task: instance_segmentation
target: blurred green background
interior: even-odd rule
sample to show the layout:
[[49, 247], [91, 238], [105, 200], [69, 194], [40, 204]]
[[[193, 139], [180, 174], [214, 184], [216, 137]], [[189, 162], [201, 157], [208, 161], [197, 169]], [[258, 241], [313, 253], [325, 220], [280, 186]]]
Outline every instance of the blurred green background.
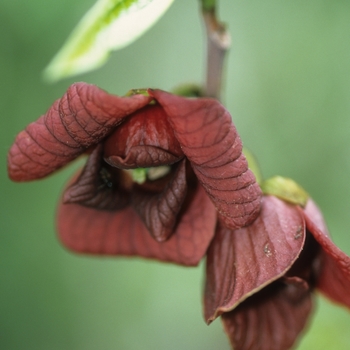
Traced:
[[[66, 350], [121, 349], [125, 350], [178, 349], [230, 349], [218, 319], [208, 328], [202, 320], [201, 297], [204, 267], [189, 269], [137, 259], [118, 258], [114, 259], [90, 258], [72, 255], [61, 247], [55, 236], [54, 218], [57, 199], [66, 180], [74, 171], [76, 164], [43, 181], [21, 184], [10, 183], [6, 173], [6, 154], [17, 133], [47, 110], [53, 101], [61, 96], [70, 84], [76, 81], [87, 81], [119, 95], [132, 88], [157, 87], [168, 90], [183, 82], [201, 82], [204, 73], [202, 29], [197, 0], [177, 0], [159, 23], [133, 45], [113, 54], [107, 65], [97, 71], [47, 86], [41, 79], [42, 70], [60, 47], [76, 23], [92, 4], [94, 0], [40, 0], [24, 1], [0, 0], [0, 104], [1, 108], [0, 147], [1, 152], [0, 229], [1, 233], [0, 256], [0, 348], [6, 350]], [[244, 142], [257, 156], [266, 177], [276, 174], [292, 177], [307, 189], [323, 210], [335, 242], [346, 252], [350, 254], [350, 117], [350, 2], [345, 0], [220, 0], [220, 16], [229, 26], [232, 36], [232, 49], [228, 58], [224, 102], [231, 113]], [[298, 349], [328, 349], [347, 350], [350, 342], [350, 313], [318, 297], [316, 313], [308, 332], [299, 344]]]

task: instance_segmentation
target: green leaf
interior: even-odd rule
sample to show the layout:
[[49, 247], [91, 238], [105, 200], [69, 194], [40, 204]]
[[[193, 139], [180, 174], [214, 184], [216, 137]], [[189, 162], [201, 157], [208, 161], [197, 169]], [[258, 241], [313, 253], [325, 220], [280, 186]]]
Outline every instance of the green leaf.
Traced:
[[264, 194], [273, 195], [281, 199], [294, 204], [299, 205], [303, 207], [305, 206], [308, 200], [309, 196], [307, 192], [299, 185], [295, 181], [291, 179], [278, 176], [273, 177], [266, 180], [261, 184], [261, 188]]
[[106, 62], [111, 51], [122, 48], [131, 43], [139, 37], [157, 21], [172, 4], [173, 0], [98, 0], [96, 4], [89, 10], [79, 23], [61, 49], [49, 64], [44, 73], [44, 77], [49, 81], [55, 81], [65, 77], [89, 71], [97, 68]]

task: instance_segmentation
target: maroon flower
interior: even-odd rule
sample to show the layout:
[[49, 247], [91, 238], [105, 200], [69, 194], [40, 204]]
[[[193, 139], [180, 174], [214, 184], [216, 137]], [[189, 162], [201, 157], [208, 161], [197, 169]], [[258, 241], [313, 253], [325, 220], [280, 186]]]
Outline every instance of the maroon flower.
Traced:
[[[64, 193], [58, 212], [58, 230], [61, 239], [66, 246], [74, 251], [94, 254], [135, 255], [188, 265], [196, 265], [204, 255], [214, 234], [217, 217], [224, 226], [236, 229], [251, 224], [259, 213], [261, 192], [242, 152], [242, 144], [229, 114], [220, 103], [212, 99], [188, 99], [157, 90], [148, 90], [148, 96], [138, 95], [127, 97], [117, 97], [86, 83], [79, 83], [71, 86], [63, 97], [55, 102], [48, 112], [18, 135], [9, 153], [8, 168], [10, 178], [16, 181], [27, 181], [45, 177], [84, 153], [90, 155], [82, 172], [74, 178]], [[133, 182], [128, 170], [149, 167], [148, 177], [140, 184]]]
[[312, 293], [316, 288], [332, 300], [350, 308], [350, 258], [336, 247], [330, 238], [321, 213], [313, 201], [309, 199], [305, 208], [287, 203], [273, 196], [264, 196], [260, 215], [250, 226], [235, 230], [231, 230], [219, 222], [215, 236], [209, 248], [207, 256], [207, 274], [205, 288], [204, 313], [208, 324], [221, 315], [224, 327], [232, 345], [235, 350], [285, 350], [290, 348], [306, 324], [312, 308]]
[[[320, 211], [310, 198], [304, 209], [271, 196], [264, 196], [260, 210], [261, 191], [242, 154], [242, 144], [228, 113], [220, 103], [212, 99], [188, 99], [157, 90], [148, 90], [148, 96], [138, 94], [128, 97], [113, 96], [91, 85], [80, 83], [71, 86], [65, 95], [52, 106], [47, 113], [19, 134], [9, 153], [8, 163], [9, 175], [14, 181], [27, 181], [45, 177], [81, 155], [88, 154], [88, 160], [83, 170], [73, 178], [63, 195], [58, 210], [58, 230], [61, 240], [69, 248], [80, 253], [139, 256], [186, 265], [196, 265], [207, 252], [207, 275], [205, 289], [204, 312], [208, 324], [220, 315], [234, 350], [282, 350], [289, 349], [305, 326], [312, 307], [312, 292], [317, 288], [332, 300], [350, 308], [350, 259], [332, 243]], [[130, 174], [130, 169], [141, 169], [144, 179], [139, 183], [134, 181]]]

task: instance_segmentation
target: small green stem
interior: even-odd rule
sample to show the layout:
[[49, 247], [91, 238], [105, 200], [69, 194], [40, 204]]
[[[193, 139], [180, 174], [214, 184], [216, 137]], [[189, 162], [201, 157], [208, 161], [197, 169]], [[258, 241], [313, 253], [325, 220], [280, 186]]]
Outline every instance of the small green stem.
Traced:
[[215, 10], [216, 4], [216, 0], [201, 0], [202, 6], [202, 10], [205, 11], [210, 11]]

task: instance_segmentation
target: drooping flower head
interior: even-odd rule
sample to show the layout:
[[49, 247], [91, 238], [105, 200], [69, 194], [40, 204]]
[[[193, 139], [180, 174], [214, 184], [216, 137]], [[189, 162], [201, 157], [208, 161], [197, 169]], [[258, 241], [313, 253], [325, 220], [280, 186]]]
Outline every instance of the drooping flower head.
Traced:
[[[242, 152], [242, 144], [229, 114], [220, 103], [212, 99], [189, 99], [173, 95], [160, 90], [148, 90], [147, 95], [137, 94], [127, 97], [113, 96], [92, 85], [79, 83], [71, 86], [63, 97], [55, 102], [48, 112], [18, 135], [9, 153], [8, 163], [9, 175], [14, 181], [24, 181], [37, 179], [47, 176], [84, 153], [90, 154], [85, 167], [74, 179], [64, 193], [58, 216], [58, 230], [63, 243], [72, 250], [93, 254], [136, 255], [195, 266], [203, 256], [214, 234], [217, 217], [227, 228], [236, 229], [253, 223], [259, 212], [261, 192]], [[127, 171], [134, 168], [142, 174], [144, 180], [135, 182]]]
[[273, 181], [263, 187], [265, 195], [261, 201], [261, 192], [242, 152], [242, 143], [228, 113], [219, 102], [208, 98], [189, 99], [173, 95], [160, 90], [148, 90], [146, 94], [133, 94], [128, 97], [118, 97], [107, 93], [94, 86], [81, 83], [71, 86], [63, 97], [54, 103], [48, 112], [18, 135], [9, 153], [8, 164], [9, 176], [16, 181], [29, 181], [47, 176], [83, 154], [89, 155], [85, 167], [71, 180], [62, 197], [58, 211], [58, 231], [63, 244], [76, 252], [96, 254], [138, 256], [187, 265], [195, 265], [207, 254], [207, 266], [204, 301], [204, 315], [208, 324], [220, 316], [234, 350], [286, 350], [291, 347], [306, 324], [312, 308], [312, 292], [317, 289], [336, 302], [350, 307], [350, 259], [331, 242], [321, 213], [313, 201], [294, 185], [292, 194], [283, 191], [276, 195]]
[[[310, 198], [306, 200], [304, 205], [289, 202], [271, 195], [264, 195], [262, 203], [262, 209], [258, 218], [249, 226], [236, 230], [232, 230], [219, 223], [215, 236], [209, 248], [207, 256], [207, 270], [204, 300], [204, 315], [208, 324], [221, 315], [224, 327], [234, 350], [286, 350], [291, 348], [306, 325], [312, 309], [314, 289], [318, 290], [335, 302], [350, 308], [350, 258], [339, 249], [331, 240], [320, 210]], [[284, 200], [288, 197], [283, 193]]]

